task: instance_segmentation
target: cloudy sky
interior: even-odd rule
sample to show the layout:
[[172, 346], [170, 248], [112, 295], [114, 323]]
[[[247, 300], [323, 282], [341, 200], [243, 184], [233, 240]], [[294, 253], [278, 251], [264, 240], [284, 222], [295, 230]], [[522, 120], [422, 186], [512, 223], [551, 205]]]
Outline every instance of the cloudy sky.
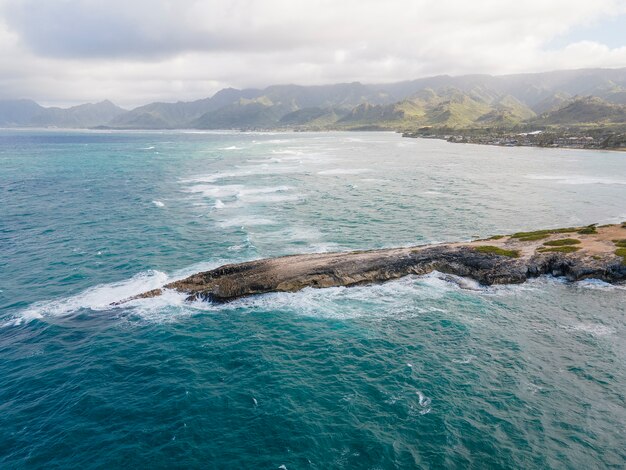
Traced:
[[359, 81], [373, 84], [440, 74], [490, 73], [495, 74], [589, 67], [626, 67], [626, 0], [225, 0], [0, 0], [0, 98], [31, 98], [48, 105], [68, 105], [108, 98], [123, 106], [130, 107], [152, 101], [190, 100], [205, 97], [224, 87], [259, 87], [280, 83], [314, 84]]

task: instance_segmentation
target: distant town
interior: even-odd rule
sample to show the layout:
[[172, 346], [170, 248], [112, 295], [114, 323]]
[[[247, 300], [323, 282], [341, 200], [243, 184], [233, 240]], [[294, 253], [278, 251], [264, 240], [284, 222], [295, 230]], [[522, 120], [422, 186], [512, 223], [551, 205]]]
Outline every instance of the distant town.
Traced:
[[626, 151], [626, 130], [601, 128], [589, 129], [560, 129], [538, 130], [525, 132], [497, 129], [448, 129], [424, 127], [416, 131], [407, 131], [402, 133], [403, 137], [416, 138], [427, 138], [442, 139], [452, 143], [465, 143], [511, 147], [516, 146], [544, 147], [590, 149], [602, 149]]

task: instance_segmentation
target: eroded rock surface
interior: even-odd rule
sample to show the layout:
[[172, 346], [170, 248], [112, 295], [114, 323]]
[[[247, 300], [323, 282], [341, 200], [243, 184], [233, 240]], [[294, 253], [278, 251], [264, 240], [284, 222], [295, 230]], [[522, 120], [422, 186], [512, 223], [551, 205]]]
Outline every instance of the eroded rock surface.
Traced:
[[[307, 287], [320, 288], [378, 283], [412, 274], [422, 275], [435, 271], [471, 278], [484, 285], [521, 283], [530, 278], [546, 274], [565, 277], [571, 281], [592, 278], [614, 283], [626, 281], [626, 260], [615, 252], [620, 240], [626, 239], [626, 228], [620, 224], [600, 227], [581, 227], [556, 231], [534, 240], [514, 235], [470, 242], [364, 251], [295, 255], [226, 265], [210, 271], [201, 272], [123, 301], [160, 296], [164, 289], [172, 289], [187, 294], [187, 300], [204, 300], [222, 302], [245, 296], [273, 292], [294, 292]], [[555, 247], [547, 246], [547, 242], [565, 243], [569, 240], [572, 252], [552, 251]]]

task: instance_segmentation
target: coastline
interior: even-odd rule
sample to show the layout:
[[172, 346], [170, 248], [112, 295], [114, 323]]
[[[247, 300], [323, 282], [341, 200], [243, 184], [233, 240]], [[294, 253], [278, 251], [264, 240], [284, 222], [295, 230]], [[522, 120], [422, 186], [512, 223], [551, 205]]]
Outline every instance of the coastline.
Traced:
[[621, 135], [611, 140], [615, 135], [608, 137], [604, 134], [602, 137], [592, 136], [584, 132], [567, 132], [563, 131], [549, 132], [538, 131], [534, 132], [507, 132], [499, 131], [487, 133], [475, 133], [471, 130], [453, 130], [441, 131], [429, 129], [418, 131], [402, 131], [402, 137], [444, 140], [450, 143], [458, 143], [507, 147], [565, 148], [570, 149], [626, 152], [626, 141]]
[[188, 301], [203, 300], [214, 302], [225, 302], [242, 297], [273, 292], [295, 292], [307, 287], [319, 288], [361, 285], [379, 283], [413, 274], [422, 275], [435, 271], [473, 279], [483, 285], [504, 284], [520, 284], [531, 278], [543, 275], [563, 276], [570, 280], [597, 279], [616, 284], [626, 281], [626, 222], [620, 224], [549, 229], [504, 235], [468, 242], [361, 251], [294, 255], [226, 265], [167, 284], [163, 287], [142, 293], [113, 304], [119, 305], [133, 300], [160, 296], [166, 290], [173, 290], [186, 294]]

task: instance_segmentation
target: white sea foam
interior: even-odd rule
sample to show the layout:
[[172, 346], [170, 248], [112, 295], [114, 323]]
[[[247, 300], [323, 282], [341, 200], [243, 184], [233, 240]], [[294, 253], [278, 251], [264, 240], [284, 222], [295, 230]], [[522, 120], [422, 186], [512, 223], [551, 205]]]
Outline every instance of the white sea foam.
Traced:
[[233, 146], [228, 146], [230, 147], [225, 147], [219, 149], [221, 150], [243, 150], [243, 147]]
[[221, 180], [236, 178], [245, 178], [250, 176], [273, 175], [303, 173], [305, 169], [293, 164], [282, 165], [262, 163], [264, 164], [240, 166], [236, 171], [223, 172], [197, 176], [190, 178], [181, 179], [180, 182], [184, 184], [211, 183], [215, 183]]
[[291, 187], [283, 185], [279, 186], [271, 187], [264, 187], [244, 188], [239, 191], [237, 197], [244, 197], [249, 195], [266, 194], [268, 193], [283, 192], [291, 190]]
[[448, 274], [440, 274], [440, 278], [446, 281], [454, 283], [462, 289], [469, 290], [478, 291], [482, 291], [486, 288], [478, 282], [473, 279], [465, 277]]
[[221, 198], [235, 196], [242, 190], [246, 187], [243, 185], [210, 185], [200, 184], [192, 186], [187, 191], [193, 193], [198, 193], [205, 197], [214, 198]]
[[579, 323], [574, 325], [565, 327], [565, 329], [574, 331], [587, 333], [593, 336], [600, 337], [605, 336], [612, 335], [616, 333], [616, 329], [612, 327], [600, 324], [594, 323]]
[[422, 415], [428, 414], [431, 410], [431, 399], [423, 394], [421, 391], [415, 391], [418, 396], [418, 404], [421, 409], [419, 410], [419, 414]]
[[155, 206], [159, 207], [163, 207], [166, 205], [161, 201], [157, 200], [153, 200], [152, 202]]
[[271, 153], [277, 155], [295, 155], [299, 156], [304, 154], [303, 152], [299, 150], [287, 149], [285, 150], [272, 150]]
[[140, 148], [140, 150], [152, 150], [156, 148], [153, 146], [150, 146], [146, 147]]
[[413, 299], [439, 299], [455, 286], [440, 280], [441, 285], [436, 287], [424, 282], [424, 277], [408, 276], [397, 280], [375, 285], [348, 287], [335, 287], [323, 289], [307, 288], [295, 293], [273, 293], [239, 299], [228, 303], [228, 308], [234, 308], [290, 311], [294, 314], [319, 318], [348, 319], [364, 317], [379, 317], [410, 318], [434, 311], [441, 312], [445, 311], [432, 305], [416, 305]]
[[280, 202], [300, 199], [302, 196], [295, 194], [286, 194], [292, 189], [288, 186], [260, 187], [248, 187], [244, 185], [217, 185], [197, 184], [188, 188], [188, 192], [200, 194], [204, 197], [217, 199], [214, 207], [223, 209], [224, 205], [220, 198], [235, 197], [240, 201], [247, 204], [270, 202]]
[[243, 196], [237, 196], [242, 203], [249, 204], [276, 203], [297, 201], [302, 199], [302, 195], [295, 194], [279, 193], [277, 194], [260, 193], [256, 194], [250, 194]]
[[[443, 309], [438, 301], [455, 291], [467, 296], [500, 294], [509, 295], [525, 289], [544, 290], [546, 283], [560, 283], [564, 281], [545, 278], [536, 279], [521, 285], [509, 286], [482, 287], [470, 281], [436, 272], [423, 276], [409, 276], [382, 284], [352, 287], [338, 287], [323, 289], [307, 288], [295, 293], [274, 293], [238, 299], [223, 305], [214, 305], [203, 301], [187, 302], [184, 294], [166, 290], [162, 296], [148, 299], [138, 299], [118, 307], [111, 307], [112, 303], [152, 289], [159, 288], [169, 282], [237, 260], [216, 260], [212, 262], [195, 264], [170, 275], [157, 271], [142, 272], [124, 281], [96, 286], [78, 294], [66, 298], [36, 303], [23, 310], [2, 326], [18, 325], [50, 316], [68, 315], [81, 309], [102, 310], [117, 310], [150, 321], [173, 321], [179, 316], [191, 315], [201, 312], [248, 310], [278, 310], [291, 312], [295, 314], [320, 318], [347, 319], [363, 317], [374, 317], [404, 319], [427, 314], [460, 315], [467, 321], [482, 321], [482, 318], [473, 318]], [[581, 323], [562, 327], [572, 331], [585, 332], [595, 336], [604, 336], [614, 334], [616, 328], [594, 323]], [[243, 217], [229, 221], [233, 225], [253, 225], [274, 223], [269, 220]], [[248, 240], [247, 244], [234, 247], [229, 251], [239, 251], [253, 245]], [[317, 236], [313, 232], [301, 234], [303, 238]], [[468, 281], [472, 290], [463, 289], [461, 285]], [[470, 356], [458, 362], [463, 363], [472, 361]]]
[[618, 290], [626, 290], [626, 286], [624, 285], [611, 284], [598, 279], [584, 279], [573, 284], [577, 288], [607, 291]]
[[429, 406], [431, 403], [431, 399], [423, 394], [421, 391], [415, 391], [418, 396], [418, 402], [420, 406], [425, 407]]
[[251, 227], [258, 226], [271, 225], [275, 223], [273, 220], [265, 218], [253, 216], [241, 216], [218, 222], [218, 226], [222, 228], [236, 227], [240, 226], [243, 227]]
[[248, 159], [247, 162], [255, 164], [266, 164], [277, 163], [281, 163], [286, 159], [282, 158], [278, 158], [274, 157], [272, 158], [268, 158], [252, 159]]
[[268, 140], [263, 140], [255, 142], [257, 144], [280, 144], [287, 143], [292, 141], [292, 139], [272, 139]]
[[221, 209], [225, 207], [225, 204], [219, 199], [218, 198], [215, 202], [214, 207], [217, 209]]
[[182, 179], [179, 181], [184, 184], [209, 183], [214, 183], [221, 179], [223, 179], [241, 176], [243, 175], [239, 172], [226, 172], [222, 173], [215, 173], [204, 175], [200, 175], [195, 177]]
[[626, 185], [626, 180], [607, 177], [598, 177], [583, 175], [544, 175], [531, 174], [524, 176], [528, 179], [539, 180], [546, 180], [553, 181], [559, 184], [576, 185], [591, 185], [595, 184], [608, 185]]
[[160, 287], [168, 281], [168, 277], [165, 273], [158, 271], [146, 271], [138, 274], [130, 279], [114, 283], [99, 285], [84, 291], [76, 295], [60, 299], [35, 303], [21, 312], [13, 319], [12, 324], [18, 325], [35, 319], [39, 319], [49, 316], [61, 316], [76, 312], [81, 309], [102, 310], [111, 308], [110, 304], [143, 292]]
[[197, 263], [177, 271], [170, 275], [160, 271], [152, 270], [141, 272], [128, 279], [111, 283], [98, 285], [72, 296], [47, 301], [37, 302], [18, 312], [0, 327], [17, 326], [35, 320], [50, 317], [60, 317], [70, 315], [84, 309], [98, 311], [130, 309], [135, 313], [146, 318], [150, 317], [159, 318], [163, 316], [176, 316], [171, 311], [171, 307], [177, 308], [180, 313], [187, 313], [191, 310], [213, 311], [217, 307], [207, 302], [185, 302], [185, 295], [171, 290], [165, 290], [162, 296], [146, 299], [139, 299], [117, 306], [110, 305], [149, 290], [160, 288], [167, 283], [187, 277], [194, 273], [210, 270], [226, 263], [225, 259], [212, 262]]
[[476, 356], [471, 355], [467, 355], [460, 359], [453, 359], [452, 362], [459, 364], [468, 364], [472, 362], [475, 357]]
[[246, 203], [271, 203], [300, 200], [301, 196], [294, 194], [287, 194], [292, 189], [287, 186], [278, 186], [274, 187], [242, 188], [236, 195], [237, 199]]
[[318, 172], [319, 175], [331, 175], [329, 176], [338, 175], [355, 175], [372, 172], [373, 170], [365, 168], [357, 168], [353, 169], [349, 168], [334, 168], [336, 169], [323, 170]]
[[[215, 305], [205, 302], [186, 302], [184, 294], [167, 290], [160, 296], [148, 299], [138, 299], [118, 307], [111, 306], [111, 304], [143, 292], [161, 287], [169, 282], [186, 277], [197, 272], [206, 271], [225, 264], [227, 260], [217, 260], [213, 262], [195, 264], [170, 275], [157, 271], [142, 272], [124, 281], [96, 286], [70, 297], [33, 304], [20, 312], [4, 326], [17, 325], [49, 316], [61, 316], [70, 314], [82, 309], [100, 310], [119, 309], [130, 309], [141, 318], [164, 322], [166, 316], [171, 320], [178, 315], [189, 315], [199, 311], [216, 311], [226, 309], [281, 309], [307, 316], [347, 319], [368, 316], [407, 318], [435, 311], [445, 313], [442, 309], [432, 305], [417, 305], [405, 299], [437, 300], [451, 290], [460, 289], [458, 281], [450, 282], [450, 276], [435, 272], [421, 277], [410, 276], [378, 285], [321, 289], [307, 288], [295, 293], [275, 293], [239, 299], [224, 305]], [[241, 217], [224, 223], [228, 225], [261, 225], [274, 223], [265, 219]], [[600, 335], [603, 330], [595, 328], [593, 332]], [[236, 248], [245, 249], [250, 243]]]

